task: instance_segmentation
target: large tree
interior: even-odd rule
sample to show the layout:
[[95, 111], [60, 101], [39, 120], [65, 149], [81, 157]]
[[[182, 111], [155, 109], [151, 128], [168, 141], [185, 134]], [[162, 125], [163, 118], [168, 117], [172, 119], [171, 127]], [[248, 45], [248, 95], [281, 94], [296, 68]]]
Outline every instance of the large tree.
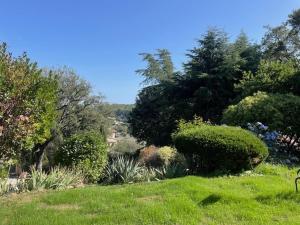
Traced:
[[[53, 157], [54, 152], [58, 151], [59, 147], [63, 142], [66, 139], [73, 135], [87, 131], [92, 131], [97, 132], [104, 136], [107, 134], [108, 126], [108, 121], [106, 118], [109, 114], [109, 113], [102, 102], [103, 98], [101, 95], [93, 95], [91, 87], [89, 83], [77, 75], [75, 71], [66, 67], [58, 69], [50, 70], [56, 77], [58, 85], [56, 110], [57, 116], [55, 122], [55, 126], [52, 127], [52, 132], [48, 139], [41, 143], [36, 144], [33, 151], [35, 152], [34, 159], [36, 168], [42, 170], [42, 163], [45, 153], [47, 152], [48, 157]], [[44, 71], [47, 73], [48, 69]]]
[[264, 54], [264, 59], [285, 61], [290, 60], [294, 60], [299, 62], [300, 52], [300, 8], [289, 15], [289, 19], [285, 22], [278, 26], [274, 27], [267, 26], [267, 31], [263, 38], [262, 42], [262, 46]]
[[182, 119], [191, 120], [195, 115], [201, 116], [206, 120], [219, 121], [223, 111], [237, 95], [234, 89], [234, 84], [238, 82], [241, 78], [244, 70], [256, 71], [260, 58], [260, 54], [259, 47], [250, 43], [245, 34], [241, 34], [234, 43], [228, 42], [227, 35], [223, 32], [215, 29], [211, 29], [198, 41], [198, 45], [188, 53], [188, 61], [184, 64], [185, 74], [173, 73], [172, 79], [162, 80], [154, 85], [143, 88], [137, 98], [135, 106], [132, 111], [129, 121], [132, 135], [136, 137], [139, 141], [145, 141], [149, 144], [164, 145], [171, 143], [171, 134], [176, 128], [178, 119]]
[[57, 84], [55, 79], [51, 74], [43, 75], [41, 69], [39, 69], [36, 63], [30, 61], [25, 53], [19, 57], [15, 58], [7, 50], [6, 44], [2, 44], [0, 47], [0, 130], [0, 158], [14, 158], [19, 159], [22, 151], [30, 151], [34, 145], [42, 143], [51, 136], [51, 132], [56, 116], [56, 96]]

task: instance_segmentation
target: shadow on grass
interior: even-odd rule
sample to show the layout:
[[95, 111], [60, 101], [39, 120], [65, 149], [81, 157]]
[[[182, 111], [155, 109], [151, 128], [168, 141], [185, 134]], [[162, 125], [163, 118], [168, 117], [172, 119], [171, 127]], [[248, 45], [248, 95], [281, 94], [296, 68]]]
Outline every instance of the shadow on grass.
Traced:
[[300, 194], [293, 192], [284, 192], [286, 193], [281, 193], [270, 195], [261, 195], [256, 197], [255, 200], [263, 204], [272, 204], [279, 203], [283, 201], [287, 201], [297, 203], [295, 204], [299, 204], [300, 202]]
[[199, 207], [211, 205], [216, 203], [221, 200], [221, 196], [216, 194], [211, 194], [200, 202], [199, 203], [198, 205]]

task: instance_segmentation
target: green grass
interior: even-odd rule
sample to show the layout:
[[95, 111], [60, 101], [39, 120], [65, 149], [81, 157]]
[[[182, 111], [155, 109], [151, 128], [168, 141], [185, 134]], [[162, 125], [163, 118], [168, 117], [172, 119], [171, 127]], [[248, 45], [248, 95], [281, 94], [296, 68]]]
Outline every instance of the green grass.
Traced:
[[0, 197], [0, 224], [33, 225], [48, 225], [64, 224], [68, 225], [103, 224], [135, 224], [139, 225], [146, 224], [180, 224], [184, 225], [203, 224], [292, 224], [300, 224], [300, 194], [296, 194], [294, 190], [294, 180], [295, 170], [288, 170], [287, 168], [264, 165], [257, 170], [265, 174], [261, 176], [240, 176], [212, 178], [194, 177], [195, 176], [157, 182], [115, 186], [93, 186], [63, 191], [54, 191], [39, 193], [28, 193], [10, 197]]

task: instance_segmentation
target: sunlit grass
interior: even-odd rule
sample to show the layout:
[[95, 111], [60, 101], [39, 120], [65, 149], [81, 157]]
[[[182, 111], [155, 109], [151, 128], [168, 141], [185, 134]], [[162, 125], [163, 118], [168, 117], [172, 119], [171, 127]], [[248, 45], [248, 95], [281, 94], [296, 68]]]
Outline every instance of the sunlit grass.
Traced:
[[127, 185], [103, 186], [94, 186], [71, 190], [24, 194], [9, 198], [5, 197], [0, 200], [0, 224], [33, 225], [48, 225], [64, 224], [68, 225], [97, 224], [178, 224], [188, 225], [197, 224], [300, 224], [300, 194], [296, 194], [294, 190], [294, 182], [295, 170], [289, 170], [283, 167], [264, 165], [256, 170], [264, 175], [239, 176], [211, 178], [193, 177], [195, 176], [157, 182]]

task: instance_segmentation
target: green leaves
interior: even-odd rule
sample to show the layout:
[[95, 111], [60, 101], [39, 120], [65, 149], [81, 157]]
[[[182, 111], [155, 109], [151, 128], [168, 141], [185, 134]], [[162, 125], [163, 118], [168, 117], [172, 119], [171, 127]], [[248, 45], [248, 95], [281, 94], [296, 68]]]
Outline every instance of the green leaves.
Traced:
[[260, 162], [268, 155], [268, 150], [266, 145], [258, 138], [253, 134], [247, 131], [237, 127], [221, 126], [217, 126], [196, 122], [183, 123], [173, 135], [174, 144], [178, 151], [190, 157], [194, 161], [191, 165], [193, 170], [196, 172], [211, 172], [218, 170], [237, 172], [243, 169], [248, 169]]
[[136, 73], [144, 77], [144, 79], [143, 83], [147, 85], [148, 84], [155, 84], [160, 83], [164, 81], [169, 81], [173, 79], [174, 75], [174, 67], [172, 62], [170, 53], [168, 50], [164, 49], [158, 49], [156, 54], [144, 53], [139, 54], [143, 57], [143, 61], [147, 62], [147, 67], [144, 69], [140, 69], [136, 71]]
[[107, 161], [107, 146], [103, 136], [98, 133], [94, 132], [87, 132], [83, 133], [74, 135], [67, 139], [65, 141], [58, 151], [56, 157], [56, 162], [64, 166], [71, 167], [75, 167], [82, 170], [88, 181], [95, 182], [99, 180]]
[[53, 126], [56, 116], [55, 108], [56, 102], [56, 95], [57, 87], [56, 80], [48, 74], [43, 75], [41, 70], [38, 68], [36, 63], [30, 61], [26, 54], [15, 58], [7, 51], [6, 43], [0, 46], [0, 112], [1, 110], [0, 126], [2, 131], [0, 138], [0, 158], [9, 158], [13, 157], [18, 158], [22, 150], [27, 150], [31, 148], [36, 144], [42, 142], [50, 136], [50, 130]]
[[298, 118], [300, 114], [300, 97], [290, 94], [270, 94], [263, 92], [258, 92], [252, 96], [249, 96], [240, 101], [238, 104], [229, 106], [227, 110], [224, 113], [222, 122], [231, 125], [237, 125], [245, 127], [247, 123], [261, 122], [269, 126], [271, 130], [281, 131], [286, 134], [294, 135], [295, 134], [300, 135], [300, 123]]

